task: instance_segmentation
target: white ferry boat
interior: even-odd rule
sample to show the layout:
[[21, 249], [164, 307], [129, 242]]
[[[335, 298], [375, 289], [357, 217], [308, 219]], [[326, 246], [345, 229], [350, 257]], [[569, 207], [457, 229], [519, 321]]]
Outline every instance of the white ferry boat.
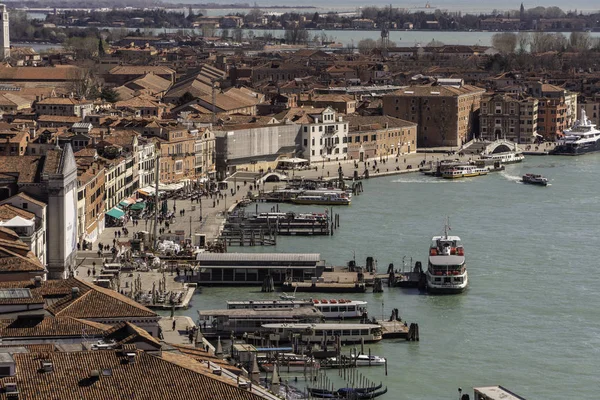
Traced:
[[488, 175], [488, 169], [484, 167], [479, 167], [471, 165], [460, 165], [450, 168], [446, 169], [441, 172], [441, 176], [446, 179], [455, 179], [467, 177], [472, 177], [484, 175]]
[[290, 200], [295, 204], [306, 205], [350, 205], [351, 200], [345, 193], [341, 192], [327, 192], [317, 195], [300, 195]]
[[342, 299], [302, 300], [286, 299], [280, 300], [264, 300], [242, 301], [227, 301], [227, 309], [279, 309], [305, 307], [314, 307], [318, 309], [326, 319], [356, 319], [365, 316], [367, 312], [367, 301], [361, 301]]
[[433, 236], [430, 248], [428, 267], [426, 274], [427, 289], [429, 293], [450, 294], [459, 293], [465, 290], [468, 284], [468, 276], [465, 264], [465, 258], [464, 249], [458, 236], [448, 236], [449, 227], [447, 222], [443, 236]]
[[581, 118], [577, 120], [573, 127], [564, 131], [564, 137], [560, 140], [554, 150], [551, 151], [551, 154], [558, 155], [579, 155], [587, 153], [596, 152], [600, 151], [600, 132], [592, 122], [587, 117], [585, 110], [582, 107], [581, 112]]
[[485, 154], [481, 156], [482, 159], [489, 160], [498, 161], [502, 164], [508, 164], [522, 162], [525, 157], [521, 152], [505, 152], [499, 153]]
[[332, 343], [339, 337], [341, 344], [367, 342], [376, 342], [382, 340], [382, 329], [380, 325], [372, 324], [352, 324], [330, 323], [274, 323], [262, 325], [262, 328], [273, 335], [281, 341], [290, 341], [294, 335], [299, 335], [301, 343], [321, 343], [325, 341]]

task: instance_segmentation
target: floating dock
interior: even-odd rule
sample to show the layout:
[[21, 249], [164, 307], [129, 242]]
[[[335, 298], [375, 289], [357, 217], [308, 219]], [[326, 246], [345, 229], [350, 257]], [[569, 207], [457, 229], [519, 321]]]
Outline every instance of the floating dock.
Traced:
[[306, 292], [313, 293], [311, 292], [332, 293], [362, 293], [366, 292], [366, 283], [348, 283], [326, 282], [284, 282], [281, 289], [285, 292]]

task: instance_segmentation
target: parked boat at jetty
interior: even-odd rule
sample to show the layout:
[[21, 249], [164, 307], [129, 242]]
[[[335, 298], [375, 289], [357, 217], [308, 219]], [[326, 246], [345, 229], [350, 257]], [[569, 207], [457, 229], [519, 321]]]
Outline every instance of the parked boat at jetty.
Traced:
[[[373, 355], [361, 354], [357, 355], [352, 355], [348, 358], [351, 365], [359, 367], [362, 366], [383, 366], [387, 362], [385, 358]], [[326, 361], [334, 365], [336, 364], [340, 364], [340, 360], [339, 362], [336, 356], [328, 359]]]
[[316, 370], [320, 369], [320, 363], [313, 358], [293, 353], [285, 353], [281, 354], [278, 354], [276, 358], [269, 359], [265, 356], [258, 356], [257, 359], [258, 364], [261, 369], [267, 372], [273, 372], [274, 366], [276, 363], [279, 372], [303, 372], [309, 370], [309, 369]]
[[239, 335], [250, 332], [264, 331], [263, 325], [271, 323], [281, 323], [284, 325], [299, 323], [314, 323], [319, 322], [323, 319], [323, 315], [314, 307], [301, 307], [290, 309], [279, 308], [269, 309], [246, 309], [204, 310], [198, 311], [199, 320], [198, 325], [202, 330], [203, 335], [213, 337], [235, 334], [233, 335]]
[[524, 174], [522, 178], [522, 182], [526, 184], [536, 185], [541, 186], [547, 186], [548, 184], [548, 179], [538, 174]]
[[[371, 388], [341, 388], [336, 391], [332, 391], [325, 389], [307, 388], [312, 398], [342, 399], [352, 399], [354, 400], [371, 399], [381, 396], [387, 392], [387, 387], [380, 391], [376, 391], [377, 389], [372, 390]], [[381, 384], [378, 389], [382, 386]]]
[[446, 179], [455, 179], [469, 177], [474, 177], [488, 174], [488, 169], [484, 167], [479, 167], [471, 165], [459, 165], [448, 169], [443, 170], [441, 173], [442, 177]]
[[365, 317], [367, 314], [367, 302], [343, 299], [318, 300], [314, 299], [303, 300], [289, 299], [283, 299], [279, 300], [263, 300], [241, 301], [227, 301], [227, 309], [284, 309], [304, 307], [314, 307], [322, 313], [324, 318], [329, 319], [352, 319]]
[[296, 197], [291, 200], [293, 204], [308, 205], [350, 205], [351, 200], [346, 193], [334, 192], [324, 192], [323, 194], [315, 195], [300, 195]]
[[451, 294], [455, 293], [459, 293], [465, 290], [468, 284], [468, 276], [465, 264], [465, 258], [464, 249], [458, 236], [448, 236], [449, 225], [448, 221], [445, 226], [443, 236], [434, 236], [430, 247], [428, 268], [426, 274], [427, 289], [429, 293]]
[[498, 161], [503, 164], [507, 164], [518, 163], [523, 161], [525, 157], [522, 152], [515, 151], [510, 152], [505, 152], [499, 153], [485, 154], [481, 155], [481, 158], [487, 160]]
[[299, 338], [300, 342], [307, 343], [323, 343], [324, 341], [334, 343], [337, 339], [342, 344], [368, 342], [376, 342], [382, 340], [382, 326], [375, 324], [346, 324], [324, 323], [276, 323], [272, 324], [265, 324], [261, 327], [272, 335], [270, 336], [277, 336], [281, 342], [290, 341], [295, 337]]
[[592, 122], [587, 117], [585, 110], [582, 107], [581, 112], [581, 118], [577, 120], [573, 127], [565, 130], [563, 138], [559, 141], [557, 146], [549, 153], [556, 155], [578, 155], [600, 151], [600, 132]]

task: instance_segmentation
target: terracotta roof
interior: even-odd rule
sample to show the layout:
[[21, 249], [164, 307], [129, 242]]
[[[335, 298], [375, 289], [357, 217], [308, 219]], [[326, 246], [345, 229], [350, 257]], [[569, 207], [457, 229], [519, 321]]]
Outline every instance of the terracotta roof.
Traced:
[[462, 85], [461, 87], [445, 86], [411, 86], [383, 96], [386, 97], [392, 97], [396, 96], [409, 97], [432, 96], [457, 96], [477, 93], [479, 92], [484, 93], [485, 89], [470, 85]]
[[14, 199], [12, 198], [18, 197], [26, 201], [37, 205], [41, 207], [45, 207], [48, 205], [47, 204], [41, 201], [30, 196], [23, 192], [21, 192], [9, 198], [10, 199]]
[[141, 96], [137, 96], [130, 99], [116, 102], [114, 107], [121, 108], [129, 107], [132, 108], [156, 108], [162, 106], [158, 101], [154, 101]]
[[73, 81], [79, 79], [78, 74], [80, 70], [78, 67], [70, 66], [42, 67], [8, 67], [4, 66], [0, 68], [0, 81]]
[[25, 337], [32, 338], [36, 337], [71, 336], [76, 336], [81, 337], [83, 334], [95, 336], [102, 336], [111, 326], [69, 317], [45, 317], [38, 315], [24, 315], [14, 319], [0, 319], [0, 337], [4, 338]]
[[[57, 316], [92, 319], [90, 318], [147, 317], [156, 317], [156, 313], [111, 289], [106, 289], [83, 281], [73, 277], [63, 280], [50, 280], [42, 282], [41, 287], [36, 287], [33, 281], [0, 282], [0, 288], [22, 288], [29, 289], [33, 298], [52, 298], [56, 300], [45, 309], [51, 314]], [[27, 299], [15, 299], [23, 302], [14, 301], [7, 304], [26, 304], [31, 301]], [[79, 288], [79, 293], [73, 298], [72, 288]], [[1, 299], [0, 304], [4, 304]]]
[[400, 119], [389, 116], [363, 116], [347, 115], [344, 120], [348, 122], [349, 132], [379, 130], [383, 129], [389, 128], [393, 129], [395, 128], [416, 127], [417, 123]]
[[17, 216], [30, 220], [35, 218], [35, 214], [30, 212], [13, 206], [9, 204], [2, 204], [0, 207], [0, 221], [6, 221], [11, 219]]
[[69, 316], [77, 318], [107, 318], [130, 317], [155, 317], [156, 313], [125, 296], [113, 290], [87, 284], [77, 278], [73, 278], [77, 287], [87, 286], [75, 299], [70, 292], [64, 299], [53, 304], [46, 309], [54, 315]]
[[[30, 400], [52, 399], [71, 400], [90, 400], [122, 399], [151, 400], [161, 399], [180, 400], [259, 400], [263, 397], [236, 386], [234, 381], [213, 374], [203, 365], [187, 356], [163, 353], [161, 358], [141, 351], [132, 351], [97, 350], [76, 352], [18, 353], [11, 355], [15, 361], [17, 373], [15, 377], [1, 378], [0, 383], [16, 382], [20, 397]], [[44, 372], [40, 367], [42, 360], [53, 363], [53, 372]], [[128, 362], [127, 352], [135, 353], [135, 362]], [[99, 377], [90, 377], [91, 370], [99, 371]], [[0, 399], [6, 399], [7, 395], [3, 390], [0, 394]]]
[[75, 105], [86, 104], [90, 104], [93, 102], [90, 100], [80, 100], [68, 97], [50, 97], [37, 101], [36, 100], [36, 104], [41, 105]]
[[109, 71], [109, 74], [116, 75], [136, 75], [134, 74], [144, 75], [149, 73], [160, 74], [170, 74], [174, 75], [175, 71], [171, 68], [160, 66], [117, 66]]
[[75, 116], [68, 116], [48, 115], [41, 115], [37, 118], [38, 122], [48, 122], [59, 123], [70, 126], [75, 123], [80, 122], [81, 122], [81, 117]]
[[150, 335], [147, 331], [135, 325], [128, 322], [122, 322], [105, 331], [105, 339], [114, 340], [120, 344], [129, 344], [143, 341], [154, 346], [158, 349], [162, 346], [158, 340]]
[[168, 90], [171, 85], [171, 81], [158, 76], [153, 73], [149, 73], [142, 77], [129, 82], [124, 85], [129, 88], [134, 90], [147, 89], [154, 93], [159, 93]]
[[19, 183], [34, 183], [39, 181], [43, 166], [43, 156], [30, 156], [27, 155], [23, 156], [0, 156], [0, 174], [10, 175], [16, 177]]

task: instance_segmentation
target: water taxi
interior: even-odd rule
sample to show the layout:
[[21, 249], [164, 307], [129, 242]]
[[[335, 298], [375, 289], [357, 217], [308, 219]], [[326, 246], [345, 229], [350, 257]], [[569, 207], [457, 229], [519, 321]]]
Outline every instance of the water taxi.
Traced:
[[302, 205], [350, 205], [351, 200], [345, 193], [333, 192], [327, 192], [317, 195], [300, 195], [292, 199], [292, 203]]
[[375, 324], [346, 324], [324, 323], [276, 323], [272, 324], [265, 324], [261, 327], [273, 335], [277, 336], [280, 341], [290, 341], [295, 335], [299, 335], [300, 341], [304, 343], [321, 343], [325, 341], [332, 343], [339, 339], [341, 344], [367, 342], [376, 342], [382, 340], [382, 326]]
[[[381, 366], [385, 365], [386, 361], [385, 357], [381, 357], [373, 355], [361, 354], [356, 355], [351, 355], [350, 360], [351, 364], [355, 366]], [[326, 359], [327, 365], [339, 365], [338, 359], [336, 357], [331, 358]]]
[[488, 169], [483, 167], [479, 167], [470, 165], [459, 165], [442, 171], [441, 176], [446, 179], [454, 179], [479, 176], [488, 174]]
[[522, 178], [522, 182], [526, 184], [529, 184], [541, 186], [547, 186], [548, 184], [548, 179], [538, 174], [524, 174]]
[[465, 290], [468, 284], [468, 277], [465, 262], [465, 257], [464, 248], [459, 237], [448, 235], [449, 226], [447, 222], [445, 226], [444, 235], [440, 236], [434, 236], [430, 247], [428, 267], [426, 274], [427, 289], [429, 293], [452, 294], [461, 292]]

